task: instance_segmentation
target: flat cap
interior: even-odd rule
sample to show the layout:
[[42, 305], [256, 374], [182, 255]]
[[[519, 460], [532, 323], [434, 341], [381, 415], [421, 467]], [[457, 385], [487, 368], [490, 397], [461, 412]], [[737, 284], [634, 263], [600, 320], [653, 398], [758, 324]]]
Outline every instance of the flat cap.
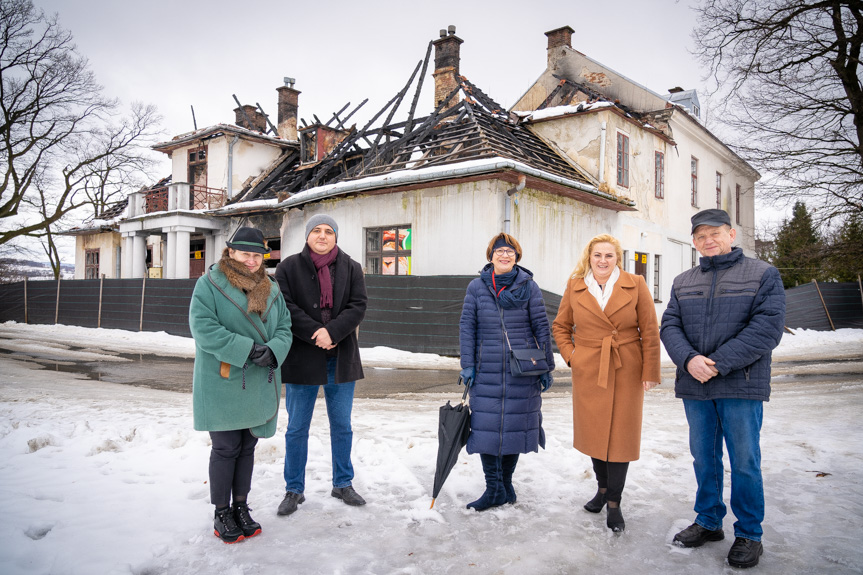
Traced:
[[732, 226], [729, 215], [724, 210], [718, 209], [706, 209], [695, 214], [691, 219], [692, 227], [691, 234], [694, 234], [697, 228], [702, 225], [717, 227], [724, 225]]

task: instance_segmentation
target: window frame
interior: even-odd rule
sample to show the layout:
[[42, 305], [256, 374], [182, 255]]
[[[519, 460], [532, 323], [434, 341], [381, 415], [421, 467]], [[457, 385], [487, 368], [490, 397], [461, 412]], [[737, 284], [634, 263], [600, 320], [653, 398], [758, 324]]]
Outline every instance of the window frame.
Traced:
[[699, 160], [695, 157], [691, 155], [691, 175], [691, 197], [691, 207], [698, 207], [698, 168]]
[[[409, 262], [408, 267], [405, 273], [400, 273], [400, 258], [412, 258], [412, 249], [407, 249], [401, 248], [401, 242], [395, 241], [395, 250], [383, 250], [383, 235], [386, 230], [394, 230], [397, 235], [399, 230], [408, 230], [411, 240], [413, 239], [413, 231], [411, 223], [393, 225], [379, 226], [364, 228], [365, 262], [365, 273], [370, 275], [397, 276], [406, 276], [411, 275], [412, 270], [412, 266]], [[393, 274], [387, 274], [383, 273], [383, 266], [384, 258], [390, 258], [394, 258], [395, 267]], [[369, 234], [376, 232], [380, 234], [379, 249], [373, 250], [369, 250], [370, 239]], [[378, 266], [373, 265], [376, 260]]]
[[629, 136], [621, 132], [617, 132], [617, 185], [626, 188], [630, 188], [630, 163], [629, 156], [630, 149], [629, 140]]
[[664, 199], [665, 175], [664, 152], [655, 151], [654, 167], [655, 171], [655, 198], [660, 199]]
[[722, 209], [721, 202], [722, 196], [721, 198], [722, 190], [722, 175], [720, 172], [716, 172], [716, 209]]
[[740, 184], [736, 184], [735, 191], [735, 220], [738, 225], [741, 223], [740, 212], [741, 214], [740, 206], [741, 188]]
[[[84, 279], [100, 279], [100, 248], [94, 248], [92, 249], [85, 249], [85, 267]], [[95, 258], [95, 264], [93, 261]]]
[[654, 300], [655, 303], [662, 303], [661, 294], [661, 254], [654, 254], [653, 258], [654, 262], [653, 270]]

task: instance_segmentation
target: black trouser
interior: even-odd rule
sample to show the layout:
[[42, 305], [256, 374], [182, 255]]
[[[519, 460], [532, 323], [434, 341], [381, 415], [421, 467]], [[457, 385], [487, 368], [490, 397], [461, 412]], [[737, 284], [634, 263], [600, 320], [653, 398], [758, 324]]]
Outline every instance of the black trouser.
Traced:
[[605, 462], [591, 457], [599, 488], [606, 488], [606, 500], [611, 502], [620, 503], [628, 469], [629, 462]]
[[251, 487], [251, 481], [254, 463], [254, 452], [258, 439], [247, 429], [241, 430], [219, 431], [209, 431], [212, 442], [209, 466], [209, 473], [211, 502], [218, 508], [225, 507], [230, 504], [232, 494], [235, 501], [245, 501]]

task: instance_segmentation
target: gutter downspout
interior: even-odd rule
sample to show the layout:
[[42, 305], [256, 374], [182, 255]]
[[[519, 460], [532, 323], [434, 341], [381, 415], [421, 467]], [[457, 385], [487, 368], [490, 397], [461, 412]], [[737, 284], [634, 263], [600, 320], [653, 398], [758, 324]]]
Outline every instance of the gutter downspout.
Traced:
[[606, 144], [606, 138], [607, 122], [603, 121], [601, 125], [601, 139], [600, 143], [599, 166], [598, 181], [599, 179], [600, 184], [605, 182], [604, 176], [605, 166]]
[[516, 206], [518, 203], [518, 198], [517, 193], [524, 189], [526, 182], [526, 176], [523, 174], [519, 174], [518, 182], [517, 186], [506, 191], [505, 206], [504, 233], [510, 234], [511, 221], [512, 205], [514, 201]]
[[233, 139], [229, 144], [228, 155], [227, 190], [227, 200], [232, 199], [232, 175], [233, 151], [234, 145], [239, 141], [239, 136], [235, 135]]

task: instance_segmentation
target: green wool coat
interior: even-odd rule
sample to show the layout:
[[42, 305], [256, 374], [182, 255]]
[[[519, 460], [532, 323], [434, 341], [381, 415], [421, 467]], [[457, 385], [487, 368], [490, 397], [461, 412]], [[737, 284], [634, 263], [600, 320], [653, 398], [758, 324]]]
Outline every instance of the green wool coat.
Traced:
[[[269, 345], [280, 366], [288, 353], [292, 342], [291, 319], [277, 284], [273, 280], [267, 302], [266, 311], [261, 315], [247, 312], [247, 299], [243, 291], [231, 285], [223, 272], [214, 264], [196, 283], [191, 302], [189, 315], [190, 327], [196, 346], [193, 382], [193, 409], [194, 429], [204, 431], [223, 431], [249, 428], [255, 437], [271, 437], [275, 434], [281, 394], [281, 376], [279, 368], [274, 369], [272, 380], [268, 382], [269, 369], [256, 365], [247, 359], [254, 343]], [[242, 384], [245, 364], [245, 390]]]

